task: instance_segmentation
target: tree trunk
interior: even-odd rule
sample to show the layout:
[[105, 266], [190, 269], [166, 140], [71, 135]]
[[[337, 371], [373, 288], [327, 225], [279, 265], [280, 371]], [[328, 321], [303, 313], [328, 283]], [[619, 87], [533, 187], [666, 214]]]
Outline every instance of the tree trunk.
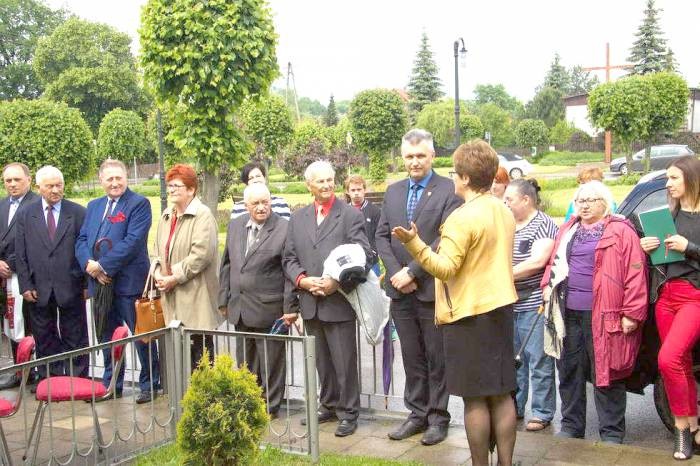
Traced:
[[650, 162], [651, 152], [651, 144], [653, 143], [649, 139], [646, 143], [643, 164], [643, 171], [645, 174], [650, 172], [650, 168], [651, 164]]
[[199, 194], [201, 200], [211, 210], [213, 215], [218, 218], [217, 213], [219, 190], [220, 192], [220, 180], [217, 172], [210, 170], [203, 170], [203, 182]]

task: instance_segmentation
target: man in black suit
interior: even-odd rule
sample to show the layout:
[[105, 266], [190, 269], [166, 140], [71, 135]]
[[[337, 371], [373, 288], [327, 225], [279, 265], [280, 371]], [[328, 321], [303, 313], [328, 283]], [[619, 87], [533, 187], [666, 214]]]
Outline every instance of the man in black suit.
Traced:
[[[244, 189], [243, 200], [247, 213], [230, 221], [220, 271], [219, 311], [235, 326], [236, 331], [268, 334], [279, 318], [288, 326], [297, 320], [298, 310], [293, 307], [293, 285], [284, 275], [282, 260], [289, 223], [271, 210], [271, 195], [265, 184], [251, 184]], [[245, 338], [245, 344], [238, 344], [236, 350], [239, 363], [245, 362], [264, 390], [270, 416], [276, 419], [284, 395], [286, 370], [285, 342], [279, 341], [265, 341], [261, 339]]]
[[[75, 256], [75, 243], [84, 220], [86, 209], [78, 204], [64, 199], [64, 182], [62, 172], [53, 166], [44, 166], [36, 172], [36, 180], [42, 199], [33, 203], [21, 212], [17, 220], [16, 244], [17, 270], [20, 288], [24, 299], [34, 304], [34, 311], [29, 315], [36, 343], [37, 358], [86, 347], [88, 342], [84, 292], [86, 282], [84, 274]], [[89, 358], [85, 355], [73, 359], [72, 372], [68, 362], [51, 365], [51, 375], [88, 376]]]
[[351, 284], [338, 282], [329, 277], [323, 277], [323, 263], [333, 249], [342, 244], [358, 243], [365, 251], [367, 263], [371, 262], [371, 252], [365, 231], [364, 218], [358, 210], [335, 198], [335, 172], [327, 161], [315, 161], [304, 171], [307, 187], [314, 197], [314, 203], [294, 212], [291, 216], [284, 255], [285, 274], [298, 288], [302, 316], [308, 334], [314, 336], [318, 371], [321, 390], [318, 422], [329, 422], [337, 417], [340, 421], [335, 432], [336, 436], [343, 437], [355, 433], [359, 412], [360, 398], [357, 365], [356, 334], [356, 316], [351, 306], [342, 294], [337, 292], [339, 286], [352, 288]]
[[434, 321], [434, 278], [426, 272], [416, 263], [397, 239], [391, 235], [391, 230], [398, 225], [410, 228], [410, 222], [414, 221], [425, 243], [436, 245], [439, 238], [439, 228], [451, 212], [463, 202], [455, 195], [453, 182], [431, 170], [434, 154], [432, 135], [425, 130], [413, 129], [403, 136], [401, 150], [402, 156], [409, 178], [389, 186], [385, 194], [379, 226], [376, 235], [377, 249], [386, 269], [385, 289], [391, 300], [391, 314], [399, 336], [406, 379], [404, 398], [405, 404], [410, 411], [408, 418], [399, 429], [388, 434], [392, 440], [402, 440], [420, 432], [425, 432], [421, 440], [424, 445], [435, 445], [446, 438], [450, 416], [447, 410], [449, 395], [446, 389], [442, 333]]
[[[31, 180], [29, 169], [24, 163], [14, 162], [5, 166], [3, 170], [3, 181], [8, 196], [0, 200], [0, 277], [9, 285], [12, 279], [16, 279], [16, 258], [15, 253], [16, 221], [18, 214], [32, 202], [40, 198], [30, 190]], [[24, 322], [23, 334], [27, 335], [31, 333], [29, 318], [32, 306], [30, 302], [22, 302], [21, 309]], [[6, 380], [0, 381], [0, 389], [11, 388], [20, 385], [20, 378], [15, 374], [10, 374]], [[15, 331], [15, 338], [9, 335], [14, 359], [17, 346], [22, 333]], [[5, 309], [7, 303], [2, 303], [1, 308]]]
[[361, 175], [355, 174], [347, 177], [345, 181], [345, 191], [350, 204], [354, 207], [360, 210], [365, 218], [365, 228], [372, 252], [372, 262], [371, 267], [377, 276], [380, 276], [379, 259], [376, 247], [375, 235], [381, 213], [381, 209], [365, 198], [366, 186], [366, 182]]

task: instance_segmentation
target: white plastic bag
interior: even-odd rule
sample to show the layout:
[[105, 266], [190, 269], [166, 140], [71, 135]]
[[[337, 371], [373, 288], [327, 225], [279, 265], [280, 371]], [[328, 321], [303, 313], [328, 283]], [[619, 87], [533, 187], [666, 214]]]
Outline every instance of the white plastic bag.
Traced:
[[[370, 270], [364, 283], [360, 283], [355, 289], [347, 293], [340, 288], [338, 290], [347, 300], [351, 304], [368, 343], [375, 346], [381, 343], [383, 338], [383, 330], [389, 319], [389, 308], [390, 300], [381, 288], [379, 280], [375, 273]], [[324, 262], [323, 275], [339, 281], [341, 275], [344, 271], [364, 269], [366, 262], [366, 256], [363, 248], [356, 244], [344, 244], [335, 248]]]
[[[24, 322], [22, 309], [23, 303], [23, 297], [19, 289], [18, 278], [16, 274], [12, 274], [12, 277], [7, 282], [7, 309], [3, 323], [3, 333], [13, 340], [17, 342], [24, 338]], [[12, 321], [10, 324], [10, 317]]]

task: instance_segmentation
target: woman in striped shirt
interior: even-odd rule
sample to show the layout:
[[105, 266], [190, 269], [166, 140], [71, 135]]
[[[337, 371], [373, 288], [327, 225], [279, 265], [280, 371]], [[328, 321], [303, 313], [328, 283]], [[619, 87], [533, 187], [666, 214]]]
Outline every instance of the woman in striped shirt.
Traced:
[[[241, 168], [241, 182], [246, 185], [258, 183], [266, 184], [266, 171], [264, 165], [259, 162], [250, 162]], [[275, 196], [271, 196], [271, 210], [285, 220], [289, 220], [291, 213], [290, 207], [283, 198]], [[243, 215], [248, 212], [243, 201], [234, 203], [231, 214], [231, 220]]]
[[521, 355], [522, 365], [517, 369], [516, 414], [519, 419], [523, 418], [528, 397], [529, 385], [532, 384], [532, 397], [531, 404], [532, 416], [525, 426], [527, 431], [536, 431], [544, 429], [549, 426], [554, 416], [556, 407], [555, 396], [554, 359], [544, 353], [543, 343], [544, 335], [544, 319], [540, 319], [537, 311], [542, 302], [542, 294], [540, 283], [548, 260], [551, 254], [558, 229], [553, 220], [539, 209], [539, 187], [535, 179], [519, 179], [511, 182], [506, 189], [503, 200], [513, 213], [516, 223], [516, 229], [513, 250], [513, 274], [518, 300], [514, 305], [514, 351], [519, 351], [531, 328], [535, 327]]

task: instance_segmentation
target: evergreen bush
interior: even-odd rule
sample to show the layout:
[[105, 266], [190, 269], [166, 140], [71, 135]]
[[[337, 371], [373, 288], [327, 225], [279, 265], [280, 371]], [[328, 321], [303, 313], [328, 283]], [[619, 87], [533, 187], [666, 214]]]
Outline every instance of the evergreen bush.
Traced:
[[177, 443], [183, 453], [185, 464], [202, 465], [233, 465], [250, 464], [254, 461], [259, 451], [259, 444], [269, 420], [262, 395], [262, 389], [257, 385], [255, 377], [246, 368], [236, 369], [230, 354], [218, 354], [212, 368], [209, 363], [209, 356], [206, 350], [198, 366], [192, 375], [190, 386], [182, 400], [183, 414], [177, 426]]

